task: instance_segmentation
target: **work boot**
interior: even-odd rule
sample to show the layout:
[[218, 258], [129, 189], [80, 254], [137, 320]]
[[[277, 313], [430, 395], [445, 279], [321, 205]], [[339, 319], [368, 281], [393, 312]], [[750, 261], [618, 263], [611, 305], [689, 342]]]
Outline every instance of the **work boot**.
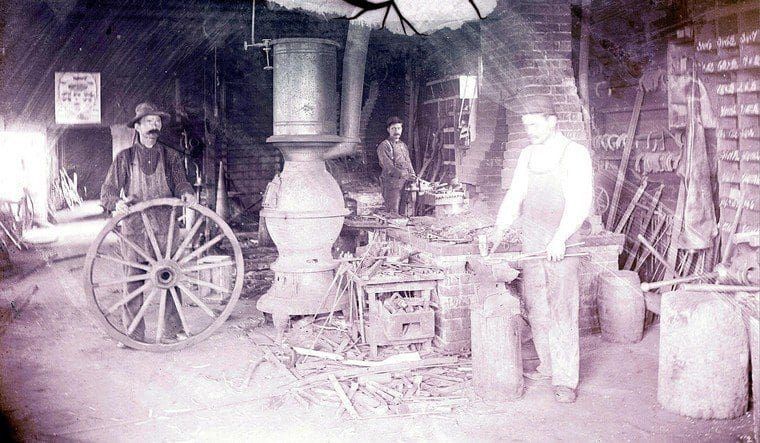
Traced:
[[554, 397], [557, 402], [564, 403], [571, 403], [575, 402], [577, 395], [576, 390], [568, 387], [562, 386], [554, 386]]
[[536, 370], [532, 370], [534, 371], [528, 371], [524, 373], [524, 377], [535, 381], [542, 381], [551, 380], [551, 375], [545, 374]]
[[536, 381], [542, 381], [551, 380], [552, 376], [551, 375], [551, 371], [546, 371], [542, 364], [540, 365], [534, 370], [524, 372], [524, 377]]

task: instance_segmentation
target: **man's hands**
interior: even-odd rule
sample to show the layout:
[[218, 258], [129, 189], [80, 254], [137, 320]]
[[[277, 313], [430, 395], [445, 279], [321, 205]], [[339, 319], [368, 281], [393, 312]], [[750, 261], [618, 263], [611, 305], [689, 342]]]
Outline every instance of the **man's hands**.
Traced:
[[131, 195], [127, 198], [122, 192], [122, 196], [116, 203], [115, 208], [113, 214], [114, 217], [125, 215], [129, 211], [129, 207], [136, 202], [136, 197]]
[[493, 254], [503, 240], [505, 229], [495, 228], [491, 231], [489, 241], [491, 245], [489, 249], [488, 255]]
[[125, 199], [124, 201], [123, 199], [116, 202], [115, 211], [114, 209], [113, 216], [116, 217], [121, 216], [127, 213], [129, 209], [129, 204]]
[[564, 240], [553, 238], [547, 245], [546, 249], [547, 255], [547, 259], [550, 261], [560, 261], [564, 258], [566, 250], [566, 245]]
[[[115, 208], [113, 212], [113, 217], [118, 217], [127, 214], [131, 205], [137, 203], [137, 199], [133, 196], [128, 197], [123, 197], [116, 202]], [[183, 193], [180, 197], [182, 201], [186, 203], [193, 204], [198, 203], [197, 197], [192, 193]]]

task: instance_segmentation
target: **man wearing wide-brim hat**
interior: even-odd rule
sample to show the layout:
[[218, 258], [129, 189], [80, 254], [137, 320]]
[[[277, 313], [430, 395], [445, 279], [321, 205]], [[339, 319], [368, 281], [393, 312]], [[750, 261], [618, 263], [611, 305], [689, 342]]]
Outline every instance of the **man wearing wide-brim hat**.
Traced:
[[522, 271], [522, 291], [540, 364], [536, 370], [525, 373], [526, 378], [548, 381], [553, 385], [554, 397], [558, 402], [574, 402], [579, 381], [579, 284], [578, 279], [579, 257], [565, 255], [567, 246], [579, 242], [579, 228], [590, 213], [593, 190], [592, 162], [587, 148], [569, 139], [561, 133], [557, 126], [557, 115], [552, 97], [541, 95], [526, 98], [522, 103], [515, 103], [514, 112], [521, 114], [522, 125], [531, 144], [521, 151], [509, 189], [501, 205], [495, 224], [495, 241], [499, 242], [506, 229], [519, 219], [522, 233], [522, 253], [538, 253], [545, 258], [525, 262]]
[[[120, 152], [111, 165], [101, 191], [101, 205], [116, 216], [128, 213], [130, 205], [156, 199], [174, 197], [193, 203], [197, 201], [193, 188], [187, 180], [183, 159], [177, 151], [168, 148], [158, 140], [163, 126], [162, 118], [170, 116], [151, 103], [145, 102], [137, 105], [134, 117], [126, 125], [136, 130], [136, 140], [131, 147]], [[152, 251], [143, 221], [139, 214], [132, 214], [121, 221], [121, 233], [146, 251]], [[161, 251], [165, 248], [169, 222], [172, 212], [169, 207], [154, 207], [144, 211], [154, 229]], [[167, 303], [165, 336], [174, 339], [182, 337], [181, 324], [176, 308], [172, 303]], [[122, 319], [125, 329], [131, 324], [143, 303], [142, 293], [123, 306]], [[126, 261], [136, 263], [144, 261], [132, 248], [122, 243], [122, 256]], [[145, 331], [144, 321], [141, 320], [130, 337], [143, 342]], [[126, 283], [126, 290], [129, 294], [140, 287], [140, 282]], [[126, 267], [127, 276], [141, 271], [134, 267]], [[176, 230], [174, 238], [178, 238]]]

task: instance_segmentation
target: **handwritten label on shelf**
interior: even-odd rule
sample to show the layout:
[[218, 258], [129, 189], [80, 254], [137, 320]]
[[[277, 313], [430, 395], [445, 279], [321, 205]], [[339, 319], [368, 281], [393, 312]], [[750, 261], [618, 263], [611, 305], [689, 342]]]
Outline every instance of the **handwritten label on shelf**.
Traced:
[[[760, 225], [752, 224], [743, 224], [743, 228], [740, 232], [746, 234], [755, 235], [760, 234]], [[720, 223], [720, 229], [724, 232], [729, 233], [733, 233], [732, 228], [734, 228], [732, 222], [726, 221]]]
[[[720, 208], [727, 208], [734, 209], [738, 208], [738, 201], [732, 198], [726, 197], [720, 199]], [[745, 199], [743, 205], [744, 209], [754, 210], [758, 207], [760, 210], [760, 204], [756, 201], [752, 199]]]
[[739, 161], [739, 151], [737, 150], [733, 150], [729, 151], [723, 152], [720, 155], [720, 159], [726, 161]]
[[720, 108], [720, 116], [723, 117], [727, 117], [736, 116], [737, 112], [736, 105], [722, 105]]
[[741, 63], [744, 68], [751, 68], [760, 67], [760, 57], [759, 53], [754, 55], [746, 55], [742, 56], [742, 61]]
[[716, 73], [732, 71], [736, 71], [742, 69], [748, 69], [760, 67], [760, 55], [756, 54], [754, 55], [745, 55], [740, 58], [733, 57], [735, 58], [724, 59], [716, 61], [709, 61], [700, 63], [703, 73]]
[[749, 184], [757, 186], [760, 186], [760, 175], [756, 174], [743, 174], [741, 179], [741, 183], [744, 184]]
[[737, 110], [737, 105], [722, 105], [720, 108], [720, 117], [733, 117], [739, 115], [760, 115], [760, 104], [756, 103], [752, 103], [750, 104], [740, 104]]
[[760, 103], [754, 103], [750, 104], [740, 104], [739, 114], [744, 115], [760, 115]]
[[718, 138], [730, 140], [743, 139], [758, 138], [760, 135], [760, 129], [756, 127], [748, 127], [740, 129], [718, 129], [716, 132]]
[[749, 80], [742, 82], [734, 82], [726, 83], [718, 85], [717, 90], [717, 95], [730, 95], [740, 93], [747, 93], [756, 92], [760, 91], [760, 81], [756, 80]]
[[696, 42], [696, 51], [701, 52], [711, 51], [715, 49], [723, 49], [737, 47], [737, 42], [742, 45], [755, 43], [760, 41], [760, 29], [756, 29], [754, 30], [741, 33], [737, 38], [736, 34], [733, 34], [725, 36], [720, 36], [715, 39], [702, 40]]
[[755, 43], [760, 41], [760, 29], [754, 29], [754, 30], [742, 33], [739, 38], [739, 43], [743, 45], [746, 44]]

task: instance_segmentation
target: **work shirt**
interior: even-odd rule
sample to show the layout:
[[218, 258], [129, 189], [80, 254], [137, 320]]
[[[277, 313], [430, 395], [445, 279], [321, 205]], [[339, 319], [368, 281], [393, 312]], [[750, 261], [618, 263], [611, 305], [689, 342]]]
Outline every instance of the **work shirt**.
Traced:
[[131, 147], [120, 152], [116, 157], [110, 167], [104, 183], [101, 188], [101, 203], [107, 211], [113, 211], [120, 196], [120, 190], [124, 190], [125, 194], [129, 195], [130, 173], [130, 167], [133, 159], [137, 160], [140, 169], [145, 175], [150, 176], [155, 172], [159, 159], [163, 157], [165, 180], [174, 197], [179, 197], [183, 194], [194, 192], [193, 188], [187, 180], [182, 158], [180, 154], [157, 143], [153, 148], [147, 148], [138, 141]]
[[[558, 153], [557, 160], [558, 164], [549, 168], [557, 171], [560, 176], [560, 181], [564, 198], [564, 208], [561, 220], [553, 236], [565, 241], [578, 230], [590, 213], [593, 197], [593, 172], [590, 154], [585, 147], [560, 135], [550, 140], [551, 145], [531, 145], [525, 148], [520, 154], [510, 187], [500, 207], [496, 222], [496, 227], [503, 230], [511, 226], [520, 215], [523, 201], [532, 198], [528, 193], [528, 186], [530, 174], [536, 167], [530, 159], [535, 156], [539, 158], [548, 154], [544, 149], [554, 149], [554, 153]], [[531, 229], [528, 225], [523, 229]]]
[[402, 141], [393, 142], [387, 138], [379, 144], [377, 150], [378, 157], [382, 170], [382, 176], [385, 178], [399, 178], [410, 179], [415, 174], [411, 162], [407, 145]]

